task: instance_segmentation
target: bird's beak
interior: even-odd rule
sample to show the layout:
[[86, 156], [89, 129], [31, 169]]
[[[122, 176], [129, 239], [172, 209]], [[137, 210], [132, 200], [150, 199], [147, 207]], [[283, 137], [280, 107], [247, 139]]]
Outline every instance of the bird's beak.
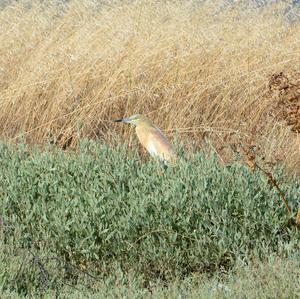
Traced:
[[113, 121], [115, 122], [119, 122], [130, 123], [131, 121], [131, 119], [129, 118], [120, 118], [122, 119], [117, 119]]

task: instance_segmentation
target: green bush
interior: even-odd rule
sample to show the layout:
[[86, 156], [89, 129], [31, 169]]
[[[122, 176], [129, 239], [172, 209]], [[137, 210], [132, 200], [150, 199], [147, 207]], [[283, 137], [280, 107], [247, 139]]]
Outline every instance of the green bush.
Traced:
[[[271, 188], [266, 177], [257, 172], [253, 173], [240, 163], [223, 165], [214, 157], [200, 152], [186, 162], [183, 158], [176, 167], [164, 170], [153, 161], [144, 162], [136, 153], [131, 152], [125, 147], [111, 148], [107, 145], [85, 142], [76, 153], [50, 148], [45, 150], [29, 149], [24, 146], [0, 145], [0, 192], [2, 259], [3, 266], [11, 270], [0, 274], [2, 289], [11, 288], [20, 292], [27, 292], [30, 285], [35, 286], [41, 283], [42, 263], [36, 263], [36, 270], [14, 270], [5, 261], [5, 256], [12, 260], [22, 252], [28, 252], [27, 256], [58, 259], [84, 269], [88, 269], [100, 276], [111, 274], [112, 269], [120, 268], [124, 273], [138, 273], [146, 282], [154, 279], [171, 280], [177, 277], [185, 277], [193, 273], [213, 273], [219, 270], [232, 268], [237, 260], [247, 262], [253, 257], [264, 259], [270, 255], [289, 256], [299, 252], [299, 230], [290, 225], [285, 208], [276, 191]], [[300, 185], [295, 181], [283, 182], [278, 171], [278, 179], [294, 211], [299, 203]], [[65, 280], [71, 279], [65, 266], [61, 272]], [[16, 281], [23, 282], [16, 285]]]

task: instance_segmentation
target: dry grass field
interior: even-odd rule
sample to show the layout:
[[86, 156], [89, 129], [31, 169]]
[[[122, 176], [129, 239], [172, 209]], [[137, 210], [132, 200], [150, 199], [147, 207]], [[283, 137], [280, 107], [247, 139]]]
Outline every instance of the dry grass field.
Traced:
[[[300, 186], [299, 177], [287, 175], [300, 173], [300, 33], [299, 1], [292, 6], [282, 1], [232, 1], [90, 0], [22, 0], [18, 1], [0, 0], [0, 298], [93, 298], [296, 298], [299, 294], [300, 211], [299, 202]], [[174, 143], [180, 157], [176, 168], [169, 167], [163, 172], [159, 165], [143, 159], [134, 151], [137, 140], [132, 127], [116, 124], [111, 120], [138, 113], [148, 115]], [[259, 3], [280, 2], [276, 4], [255, 5]]]
[[259, 155], [271, 162], [284, 161], [292, 171], [299, 169], [300, 157], [297, 135], [300, 131], [299, 118], [300, 94], [300, 22], [291, 22], [283, 15], [286, 7], [276, 5], [260, 9], [240, 4], [225, 8], [222, 1], [207, 5], [193, 2], [127, 1], [109, 3], [88, 0], [84, 1], [72, 1], [66, 4], [34, 1], [21, 1], [0, 11], [0, 135], [6, 139], [16, 140], [20, 137], [31, 143], [51, 142], [66, 147], [76, 145], [79, 138], [85, 137], [113, 142], [121, 133], [130, 143], [135, 138], [132, 130], [125, 126], [116, 126], [110, 121], [115, 118], [136, 113], [147, 114], [172, 138], [178, 135], [184, 142], [186, 147], [197, 145], [201, 146], [205, 140], [211, 140], [221, 158], [225, 160], [232, 155], [232, 151], [237, 145], [256, 146]]

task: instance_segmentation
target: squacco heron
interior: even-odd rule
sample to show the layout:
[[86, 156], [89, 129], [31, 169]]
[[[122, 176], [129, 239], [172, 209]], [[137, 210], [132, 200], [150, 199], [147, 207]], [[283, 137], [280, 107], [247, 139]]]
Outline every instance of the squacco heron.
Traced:
[[160, 129], [154, 125], [150, 119], [142, 115], [137, 114], [130, 117], [115, 120], [115, 122], [121, 122], [133, 124], [136, 126], [136, 133], [141, 144], [144, 146], [151, 156], [166, 164], [170, 163], [174, 164], [174, 162], [178, 159], [172, 147]]

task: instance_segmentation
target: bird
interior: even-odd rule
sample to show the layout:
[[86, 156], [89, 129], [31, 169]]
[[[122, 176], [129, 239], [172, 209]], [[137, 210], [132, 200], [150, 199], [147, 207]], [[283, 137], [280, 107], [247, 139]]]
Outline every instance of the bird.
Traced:
[[161, 162], [165, 165], [171, 164], [175, 164], [176, 160], [178, 159], [176, 154], [171, 145], [161, 130], [156, 126], [154, 124], [148, 117], [138, 114], [132, 116], [118, 119], [114, 120], [114, 122], [120, 122], [132, 124], [136, 126], [135, 130], [139, 140], [142, 145], [149, 153], [153, 157]]

